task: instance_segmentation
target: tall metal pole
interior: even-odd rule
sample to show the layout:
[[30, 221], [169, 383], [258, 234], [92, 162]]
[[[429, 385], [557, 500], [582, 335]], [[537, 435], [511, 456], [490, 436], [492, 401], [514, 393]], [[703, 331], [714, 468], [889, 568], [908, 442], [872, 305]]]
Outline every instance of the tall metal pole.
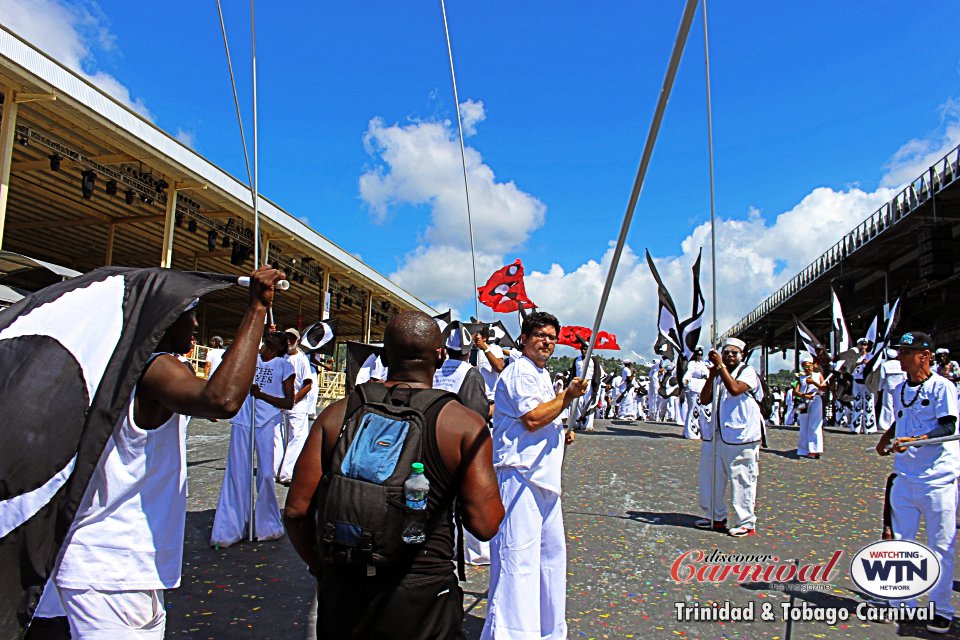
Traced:
[[[254, 217], [254, 238], [253, 257], [255, 270], [259, 268], [260, 261], [259, 250], [258, 166], [258, 128], [257, 95], [256, 52], [255, 21], [255, 0], [251, 0], [250, 4], [251, 20], [251, 53], [253, 146], [252, 196]], [[253, 542], [255, 535], [255, 504], [256, 480], [254, 476], [254, 454], [256, 446], [256, 418], [257, 400], [253, 399], [251, 426], [249, 443], [250, 451], [250, 479], [248, 541]], [[265, 473], [261, 459], [259, 473]]]
[[447, 46], [455, 104], [455, 109], [457, 120], [464, 185], [466, 200], [467, 217], [471, 252], [471, 260], [473, 280], [473, 287], [472, 292], [475, 304], [476, 319], [480, 320], [479, 307], [479, 298], [477, 292], [477, 279], [474, 238], [465, 157], [465, 150], [461, 116], [459, 110], [459, 103], [451, 43], [444, 0], [440, 0]]
[[712, 113], [709, 48], [707, 20], [707, 0], [703, 0], [703, 22], [706, 88], [709, 170], [710, 201], [711, 239], [711, 262], [712, 304], [711, 346], [716, 348], [717, 332], [717, 312], [716, 303], [717, 299], [716, 272], [716, 243], [715, 220], [715, 194], [714, 171], [713, 144]]
[[[665, 111], [690, 28], [697, 8], [698, 0], [687, 0], [676, 40], [671, 55], [641, 159], [616, 246], [611, 262], [595, 319], [587, 351], [583, 359], [585, 372], [593, 353], [600, 326], [632, 220]], [[579, 399], [572, 404], [568, 419], [568, 428], [573, 429], [579, 403]]]

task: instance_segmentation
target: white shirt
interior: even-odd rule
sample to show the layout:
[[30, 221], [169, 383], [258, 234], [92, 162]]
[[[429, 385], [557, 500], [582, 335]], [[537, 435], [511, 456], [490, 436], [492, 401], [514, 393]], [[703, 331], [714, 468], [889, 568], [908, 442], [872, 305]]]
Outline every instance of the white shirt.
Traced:
[[[284, 398], [283, 382], [296, 375], [290, 361], [278, 356], [264, 363], [258, 353], [256, 372], [253, 383], [259, 386], [261, 391], [268, 396]], [[237, 425], [250, 426], [253, 415], [254, 402], [256, 405], [256, 428], [273, 427], [281, 420], [281, 409], [277, 408], [263, 400], [255, 400], [252, 396], [248, 395], [238, 414], [232, 419], [232, 423]]]
[[150, 590], [176, 588], [180, 585], [186, 509], [186, 461], [185, 438], [186, 417], [176, 414], [156, 429], [144, 430], [137, 426], [134, 419], [135, 388], [126, 408], [108, 441], [91, 478], [65, 540], [63, 555], [55, 580], [58, 586], [70, 589], [127, 590]]
[[746, 383], [749, 390], [735, 397], [728, 393], [719, 376], [714, 381], [714, 396], [715, 400], [719, 397], [717, 415], [722, 441], [729, 444], [744, 444], [758, 442], [761, 438], [762, 417], [758, 403], [762, 398], [762, 390], [757, 372], [754, 368], [748, 365], [740, 365], [739, 369], [732, 371], [731, 375], [734, 379]]
[[899, 361], [895, 358], [883, 362], [880, 367], [880, 376], [883, 392], [892, 394], [899, 385], [906, 380], [906, 375], [903, 371]]
[[467, 373], [472, 367], [468, 361], [460, 361], [448, 358], [435, 372], [432, 387], [454, 393], [459, 393], [465, 377]]
[[[492, 400], [494, 398], [495, 388], [500, 375], [498, 372], [494, 371], [487, 357], [486, 353], [482, 352], [478, 354], [478, 362], [477, 366], [484, 380], [488, 399]], [[504, 356], [503, 350], [499, 345], [491, 343], [487, 345], [492, 355], [503, 360]]]
[[210, 375], [211, 377], [221, 363], [225, 350], [221, 348], [216, 349], [212, 348], [207, 350], [205, 362], [210, 364]]
[[367, 382], [372, 379], [384, 381], [387, 379], [388, 369], [382, 362], [379, 356], [371, 354], [364, 362], [358, 373], [355, 383], [357, 385]]
[[[285, 354], [284, 358], [292, 365], [295, 375], [294, 389], [295, 394], [299, 392], [303, 385], [305, 380], [312, 380], [310, 367], [308, 358], [299, 348], [296, 354]], [[311, 413], [310, 400], [311, 393], [309, 392], [288, 412], [294, 414], [307, 414]]]
[[493, 418], [493, 463], [496, 468], [509, 468], [517, 470], [532, 484], [557, 494], [561, 494], [561, 471], [564, 449], [564, 439], [562, 421], [559, 417], [543, 427], [530, 432], [519, 419], [543, 403], [553, 400], [556, 396], [549, 373], [524, 355], [502, 371], [495, 393], [495, 412]]
[[[910, 386], [905, 380], [893, 393], [896, 437], [917, 437], [928, 433], [937, 427], [939, 418], [947, 416], [958, 417], [957, 393], [954, 384], [933, 372], [931, 376], [920, 387]], [[906, 452], [895, 454], [894, 469], [896, 473], [911, 480], [937, 485], [944, 485], [955, 481], [960, 473], [960, 442], [954, 441], [940, 444], [908, 448]]]
[[690, 361], [687, 366], [682, 382], [688, 392], [700, 393], [704, 387], [709, 376], [709, 368], [707, 364], [702, 361]]

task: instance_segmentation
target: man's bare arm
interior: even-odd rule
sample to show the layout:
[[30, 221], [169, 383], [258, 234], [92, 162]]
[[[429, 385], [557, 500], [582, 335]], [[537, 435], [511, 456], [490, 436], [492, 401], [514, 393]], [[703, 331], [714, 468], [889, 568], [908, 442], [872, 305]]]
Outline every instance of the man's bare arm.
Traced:
[[572, 403], [574, 399], [585, 395], [586, 387], [584, 381], [579, 378], [573, 378], [569, 386], [558, 396], [551, 400], [541, 404], [519, 418], [527, 430], [534, 431], [551, 423]]
[[273, 285], [284, 277], [283, 271], [263, 267], [251, 274], [250, 298], [232, 347], [225, 353], [220, 365], [208, 381], [204, 381], [189, 371], [174, 357], [161, 357], [154, 360], [145, 372], [139, 384], [137, 416], [138, 423], [144, 428], [155, 427], [169, 419], [171, 412], [205, 418], [230, 418], [238, 412], [248, 393], [255, 373], [259, 345], [267, 309], [273, 304]]
[[298, 403], [309, 394], [310, 390], [311, 390], [313, 381], [309, 378], [305, 378], [299, 391], [297, 391], [294, 397], [294, 404]]
[[480, 540], [488, 540], [495, 535], [504, 516], [504, 510], [500, 497], [498, 484], [492, 464], [492, 441], [483, 419], [473, 411], [456, 402], [450, 402], [442, 408], [437, 420], [437, 433], [442, 457], [449, 471], [457, 475], [459, 482], [459, 491], [458, 495], [464, 526]]
[[325, 439], [334, 442], [344, 419], [346, 400], [340, 400], [326, 408], [314, 423], [295, 466], [291, 485], [284, 508], [283, 521], [291, 542], [299, 556], [304, 560], [312, 572], [317, 573], [320, 568], [320, 562], [316, 547], [316, 529], [313, 500], [323, 474], [322, 460], [325, 452], [324, 445]]
[[283, 387], [284, 397], [279, 397], [271, 396], [262, 392], [256, 384], [252, 386], [250, 392], [256, 399], [263, 401], [277, 408], [284, 410], [291, 410], [295, 404], [294, 397], [295, 376], [292, 375], [283, 381]]

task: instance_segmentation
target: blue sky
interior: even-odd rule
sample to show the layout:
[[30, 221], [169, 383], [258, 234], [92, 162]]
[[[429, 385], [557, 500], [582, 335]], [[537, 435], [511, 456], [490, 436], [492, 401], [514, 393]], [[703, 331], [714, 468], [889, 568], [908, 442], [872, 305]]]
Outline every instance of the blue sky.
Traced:
[[[709, 5], [718, 214], [721, 218], [720, 309], [722, 331], [917, 174], [937, 153], [960, 143], [957, 121], [960, 4], [940, 1], [919, 8], [906, 2], [836, 3], [777, 3], [744, 1]], [[619, 228], [682, 9], [682, 2], [456, 2], [447, 4], [461, 101], [470, 103], [471, 189], [476, 179], [476, 225], [489, 228], [480, 245], [480, 281], [499, 265], [523, 258], [530, 297], [568, 323], [591, 324], [605, 268], [602, 259]], [[259, 3], [257, 16], [261, 192], [334, 241], [432, 303], [470, 312], [472, 305], [460, 205], [462, 180], [455, 142], [455, 114], [439, 3], [322, 3]], [[158, 5], [112, 0], [0, 0], [0, 21], [86, 74], [108, 75], [162, 127], [238, 177], [245, 175], [215, 3], [177, 0]], [[633, 349], [647, 353], [655, 333], [653, 283], [644, 266], [630, 258], [650, 248], [684, 311], [689, 294], [688, 272], [709, 220], [702, 21], [698, 16], [685, 53], [629, 239], [630, 248], [606, 323]], [[246, 125], [250, 126], [249, 3], [225, 1], [224, 6]]]

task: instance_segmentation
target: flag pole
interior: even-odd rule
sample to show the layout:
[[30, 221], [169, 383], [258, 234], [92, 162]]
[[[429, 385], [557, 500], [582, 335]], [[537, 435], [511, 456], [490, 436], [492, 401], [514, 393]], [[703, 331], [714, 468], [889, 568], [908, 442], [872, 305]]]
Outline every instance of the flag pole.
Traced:
[[[632, 190], [598, 308], [587, 351], [583, 359], [583, 370], [585, 374], [596, 344], [600, 326], [629, 230], [655, 144], [692, 22], [697, 8], [698, 0], [687, 0], [669, 62]], [[576, 399], [569, 414], [567, 427], [573, 429], [580, 399]]]
[[[250, 0], [251, 24], [251, 62], [252, 84], [252, 125], [253, 147], [252, 195], [254, 219], [253, 257], [254, 263], [254, 270], [258, 269], [260, 264], [259, 248], [258, 183], [258, 124], [257, 101], [256, 49], [255, 26], [255, 0]], [[253, 543], [255, 536], [255, 492], [256, 480], [254, 476], [254, 455], [256, 443], [256, 398], [252, 405], [251, 427], [249, 440], [250, 454], [249, 518], [248, 529], [248, 540]], [[270, 311], [271, 323], [273, 322], [271, 307]], [[261, 468], [259, 472], [263, 474], [265, 469]], [[262, 460], [260, 466], [263, 467]]]
[[704, 51], [705, 59], [706, 95], [708, 138], [710, 202], [711, 237], [711, 265], [712, 307], [711, 346], [715, 348], [717, 339], [716, 282], [716, 258], [715, 205], [714, 159], [713, 148], [712, 107], [711, 93], [709, 47], [707, 22], [707, 0], [703, 0]]
[[[717, 320], [716, 249], [715, 192], [711, 90], [707, 8], [707, 0], [703, 0], [703, 22], [706, 92], [710, 197], [711, 243], [711, 257], [712, 317], [710, 337], [711, 348], [717, 348]], [[712, 530], [715, 513], [716, 490], [715, 483], [716, 474], [711, 471], [711, 482], [710, 513], [708, 517], [711, 521], [710, 526]], [[713, 438], [719, 437], [716, 425], [713, 421], [718, 419], [718, 398], [714, 398], [711, 409], [711, 422], [710, 426]], [[717, 453], [715, 441], [711, 441], [712, 447], [712, 470], [716, 469], [716, 461]], [[720, 389], [716, 389], [714, 396], [718, 396]]]
[[469, 192], [467, 173], [465, 161], [465, 150], [462, 123], [459, 108], [459, 103], [452, 49], [444, 0], [440, 0], [451, 75], [457, 121], [466, 203], [467, 218], [471, 252], [471, 261], [473, 281], [473, 288], [472, 292], [474, 297], [476, 318], [480, 321], [476, 266], [475, 247]]

